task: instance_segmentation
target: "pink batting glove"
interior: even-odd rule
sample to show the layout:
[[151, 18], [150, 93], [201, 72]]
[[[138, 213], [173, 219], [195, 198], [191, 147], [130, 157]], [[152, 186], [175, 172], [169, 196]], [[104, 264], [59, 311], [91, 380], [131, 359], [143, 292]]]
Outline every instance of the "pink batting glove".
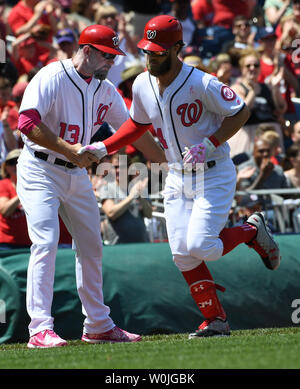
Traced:
[[185, 151], [181, 154], [185, 157], [184, 158], [183, 160], [184, 164], [188, 164], [192, 163], [193, 165], [197, 163], [203, 163], [205, 159], [205, 147], [202, 143], [200, 144], [191, 146], [190, 148], [186, 147], [185, 146]]
[[82, 154], [87, 151], [95, 155], [99, 160], [103, 158], [103, 157], [107, 155], [107, 151], [105, 146], [103, 142], [95, 142], [91, 144], [84, 146], [79, 149], [78, 154]]
[[196, 168], [196, 164], [203, 163], [207, 161], [208, 157], [212, 152], [216, 150], [216, 148], [213, 144], [208, 138], [204, 138], [203, 142], [199, 144], [191, 146], [190, 148], [186, 147], [185, 146], [185, 151], [181, 154], [184, 156], [183, 161], [184, 168], [188, 170], [192, 170], [192, 169]]

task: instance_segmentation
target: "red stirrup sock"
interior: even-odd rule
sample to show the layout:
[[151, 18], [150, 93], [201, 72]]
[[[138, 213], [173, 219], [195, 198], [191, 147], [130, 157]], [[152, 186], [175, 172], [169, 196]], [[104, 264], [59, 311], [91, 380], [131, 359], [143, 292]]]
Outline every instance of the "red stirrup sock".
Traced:
[[257, 231], [256, 227], [253, 226], [247, 223], [240, 226], [229, 228], [224, 228], [221, 232], [219, 236], [223, 243], [223, 256], [232, 250], [238, 245], [242, 243], [247, 243], [251, 241], [256, 235]]
[[190, 291], [192, 296], [199, 308], [201, 312], [205, 318], [211, 320], [217, 318], [221, 318], [222, 320], [226, 320], [226, 314], [217, 296], [216, 289], [223, 291], [226, 290], [222, 286], [215, 284], [209, 270], [203, 261], [199, 266], [189, 271], [182, 272], [183, 276], [190, 287]]

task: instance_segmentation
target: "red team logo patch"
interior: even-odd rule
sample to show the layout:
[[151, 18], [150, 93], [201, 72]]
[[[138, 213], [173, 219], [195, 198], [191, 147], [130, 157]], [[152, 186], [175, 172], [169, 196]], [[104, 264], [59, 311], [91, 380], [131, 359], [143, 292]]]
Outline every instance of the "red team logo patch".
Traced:
[[221, 89], [221, 94], [224, 100], [229, 101], [231, 101], [235, 99], [236, 97], [236, 93], [229, 87], [224, 85]]

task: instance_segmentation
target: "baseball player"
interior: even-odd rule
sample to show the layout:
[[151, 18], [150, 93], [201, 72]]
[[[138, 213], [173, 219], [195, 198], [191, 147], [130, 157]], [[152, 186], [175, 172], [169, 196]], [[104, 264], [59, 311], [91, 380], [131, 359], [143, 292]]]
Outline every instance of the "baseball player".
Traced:
[[[175, 263], [189, 285], [191, 294], [203, 315], [205, 320], [194, 333], [190, 334], [190, 338], [231, 334], [225, 311], [218, 298], [216, 291], [225, 289], [215, 283], [206, 263], [217, 260], [241, 243], [246, 243], [257, 251], [266, 266], [270, 269], [276, 269], [280, 263], [279, 249], [272, 237], [261, 213], [252, 214], [244, 225], [232, 228], [224, 228], [234, 197], [236, 181], [235, 168], [229, 156], [229, 147], [226, 141], [238, 131], [248, 118], [249, 112], [243, 101], [235, 92], [212, 76], [181, 62], [177, 56], [182, 46], [182, 26], [176, 18], [168, 15], [160, 15], [150, 20], [145, 26], [143, 39], [137, 44], [146, 54], [147, 71], [138, 76], [133, 85], [133, 101], [130, 111], [130, 117], [123, 125], [116, 134], [105, 140], [82, 148], [79, 153], [89, 150], [100, 158], [104, 155], [133, 141], [147, 130], [151, 122], [164, 148], [169, 169], [165, 185], [164, 201], [165, 213], [169, 242]], [[186, 181], [190, 183], [185, 189]]]
[[[138, 335], [129, 333], [117, 327], [109, 316], [110, 310], [103, 302], [102, 281], [102, 246], [99, 210], [86, 169], [92, 162], [99, 162], [98, 158], [87, 152], [80, 155], [76, 152], [84, 145], [89, 144], [91, 138], [105, 120], [116, 130], [129, 116], [123, 100], [114, 87], [105, 77], [116, 55], [125, 55], [118, 46], [118, 37], [112, 29], [98, 24], [86, 28], [81, 34], [79, 40], [79, 48], [74, 58], [55, 62], [41, 69], [28, 85], [20, 107], [19, 126], [25, 144], [18, 162], [17, 173], [17, 191], [26, 214], [29, 234], [32, 244], [28, 269], [27, 288], [27, 309], [31, 320], [29, 326], [30, 338], [28, 348], [64, 346], [68, 343], [53, 331], [54, 320], [51, 316], [55, 263], [59, 233], [59, 213], [72, 236], [76, 253], [76, 282], [85, 317], [82, 340], [90, 343], [113, 342], [136, 342], [142, 338]], [[148, 134], [138, 147], [146, 142], [147, 148], [154, 158], [156, 154], [164, 160], [164, 155], [152, 137]]]

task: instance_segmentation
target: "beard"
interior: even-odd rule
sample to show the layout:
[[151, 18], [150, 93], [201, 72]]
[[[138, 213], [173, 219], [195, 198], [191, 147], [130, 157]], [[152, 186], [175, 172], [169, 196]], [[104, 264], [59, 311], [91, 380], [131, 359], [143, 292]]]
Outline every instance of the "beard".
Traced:
[[94, 70], [94, 77], [97, 79], [102, 80], [106, 79], [109, 69], [110, 68], [104, 67], [99, 69], [98, 68], [95, 72]]
[[165, 74], [171, 69], [172, 61], [171, 55], [168, 55], [163, 63], [157, 64], [150, 63], [149, 59], [148, 58], [147, 64], [147, 68], [150, 74], [157, 77]]

